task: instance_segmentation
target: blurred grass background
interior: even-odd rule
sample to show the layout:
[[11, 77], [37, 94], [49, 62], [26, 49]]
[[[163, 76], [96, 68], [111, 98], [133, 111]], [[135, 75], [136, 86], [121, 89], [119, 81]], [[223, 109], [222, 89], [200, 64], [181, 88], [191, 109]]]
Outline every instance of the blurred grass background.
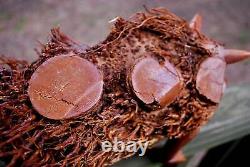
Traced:
[[[229, 48], [234, 48], [250, 50], [250, 0], [244, 0], [171, 0], [73, 0], [71, 1], [65, 0], [0, 0], [0, 55], [3, 54], [7, 56], [26, 60], [30, 62], [36, 59], [37, 56], [33, 49], [39, 46], [37, 41], [46, 42], [51, 28], [59, 25], [64, 32], [80, 43], [85, 43], [92, 46], [97, 43], [103, 40], [107, 35], [111, 26], [108, 21], [118, 16], [127, 18], [136, 12], [144, 10], [143, 5], [145, 5], [149, 8], [156, 7], [164, 7], [178, 15], [188, 20], [192, 18], [194, 14], [199, 13], [204, 17], [202, 30], [205, 34], [224, 44]], [[203, 128], [201, 134], [191, 143], [185, 149], [185, 154], [192, 155], [197, 152], [204, 153], [202, 151], [233, 139], [241, 137], [250, 133], [250, 113], [249, 109], [250, 95], [250, 60], [227, 67], [226, 76], [229, 88], [221, 105], [220, 110], [207, 126]], [[147, 160], [143, 159], [137, 159], [127, 162], [126, 166], [149, 166]], [[150, 166], [159, 166], [157, 163]]]

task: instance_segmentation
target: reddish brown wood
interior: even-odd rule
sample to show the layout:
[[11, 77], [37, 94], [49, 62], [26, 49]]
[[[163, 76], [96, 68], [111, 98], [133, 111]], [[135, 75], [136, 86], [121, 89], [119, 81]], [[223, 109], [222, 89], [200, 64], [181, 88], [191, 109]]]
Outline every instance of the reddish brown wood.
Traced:
[[170, 103], [177, 97], [181, 90], [182, 86], [181, 76], [180, 75], [172, 64], [167, 60], [165, 60], [164, 64], [159, 64], [159, 62], [153, 58], [149, 57], [145, 58], [144, 58], [137, 63], [136, 64], [132, 72], [132, 84], [134, 92], [140, 100], [147, 104], [154, 103], [152, 102], [156, 101], [160, 103], [160, 105], [164, 106]]
[[225, 49], [221, 52], [223, 52], [224, 57], [227, 64], [231, 64], [239, 62], [244, 60], [250, 58], [250, 52], [242, 50], [230, 49]]
[[210, 57], [201, 63], [200, 68], [198, 71], [196, 81], [196, 87], [200, 93], [209, 99], [216, 103], [219, 103], [221, 98], [223, 94], [224, 86], [224, 75], [226, 67], [226, 64], [224, 60], [218, 57]]
[[63, 119], [78, 116], [87, 111], [96, 105], [100, 99], [102, 94], [103, 86], [103, 81], [101, 73], [98, 70], [93, 63], [90, 62], [77, 56], [65, 55], [67, 56], [60, 56], [54, 57], [50, 59], [45, 62], [35, 71], [30, 80], [29, 84], [28, 93], [31, 101], [35, 109], [42, 115], [48, 118], [55, 119]]
[[202, 19], [201, 15], [197, 14], [196, 14], [190, 22], [190, 27], [198, 31], [200, 31], [202, 27]]

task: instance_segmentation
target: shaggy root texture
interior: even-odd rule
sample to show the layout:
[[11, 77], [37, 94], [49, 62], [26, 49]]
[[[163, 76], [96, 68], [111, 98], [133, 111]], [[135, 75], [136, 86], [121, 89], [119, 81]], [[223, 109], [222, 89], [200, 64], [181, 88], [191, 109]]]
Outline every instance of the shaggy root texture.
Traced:
[[[194, 130], [206, 122], [213, 113], [217, 105], [198, 93], [195, 86], [195, 80], [199, 65], [203, 60], [212, 55], [209, 51], [202, 47], [200, 41], [207, 38], [189, 27], [188, 23], [180, 18], [163, 9], [153, 9], [144, 13], [138, 13], [128, 20], [117, 18], [110, 34], [105, 41], [91, 48], [77, 44], [59, 31], [59, 29], [53, 29], [50, 41], [42, 47], [38, 60], [29, 65], [26, 62], [1, 58], [0, 85], [0, 159], [10, 165], [35, 166], [51, 165], [60, 166], [73, 166], [77, 165], [88, 166], [103, 166], [110, 165], [122, 159], [133, 155], [134, 153], [124, 152], [120, 153], [112, 152], [102, 152], [101, 147], [101, 142], [106, 140], [113, 141], [115, 137], [125, 142], [130, 140], [139, 141], [150, 141], [150, 146], [165, 138], [178, 138]], [[36, 68], [51, 57], [63, 55], [70, 52], [88, 60], [92, 62], [104, 73], [104, 89], [103, 96], [95, 111], [90, 111], [80, 117], [64, 120], [50, 120], [40, 115], [33, 109], [27, 93], [29, 79]], [[181, 73], [184, 80], [183, 90], [176, 100], [166, 107], [161, 107], [156, 103], [145, 105], [135, 96], [128, 83], [128, 74], [135, 61], [146, 55], [150, 55], [162, 61], [165, 56]]]

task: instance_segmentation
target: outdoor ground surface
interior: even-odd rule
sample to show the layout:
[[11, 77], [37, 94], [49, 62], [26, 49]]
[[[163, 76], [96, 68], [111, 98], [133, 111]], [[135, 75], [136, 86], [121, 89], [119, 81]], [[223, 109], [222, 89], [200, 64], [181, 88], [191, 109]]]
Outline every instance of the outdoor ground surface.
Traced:
[[[103, 40], [109, 32], [110, 26], [109, 21], [117, 16], [128, 17], [138, 11], [144, 10], [143, 5], [146, 5], [148, 8], [161, 6], [166, 8], [185, 19], [190, 20], [194, 14], [198, 12], [204, 17], [203, 32], [209, 36], [214, 38], [230, 47], [250, 50], [250, 0], [158, 0], [74, 0], [70, 1], [66, 0], [0, 0], [0, 53], [8, 56], [31, 61], [36, 59], [36, 54], [33, 49], [38, 46], [37, 41], [46, 42], [51, 28], [59, 25], [63, 31], [77, 41], [91, 45], [93, 45]], [[250, 60], [234, 65], [227, 69], [227, 78], [230, 84], [250, 83]]]

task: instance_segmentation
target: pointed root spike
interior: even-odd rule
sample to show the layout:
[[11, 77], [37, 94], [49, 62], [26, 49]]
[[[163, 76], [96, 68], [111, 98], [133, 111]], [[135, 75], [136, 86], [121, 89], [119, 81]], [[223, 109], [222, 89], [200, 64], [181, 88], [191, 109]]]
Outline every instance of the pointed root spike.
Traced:
[[190, 28], [195, 29], [195, 30], [200, 31], [202, 26], [202, 16], [198, 14], [196, 14], [190, 22]]
[[223, 52], [224, 58], [227, 64], [231, 64], [239, 62], [244, 60], [250, 58], [250, 52], [248, 51], [239, 50], [231, 49], [227, 49], [223, 50]]
[[168, 162], [169, 166], [171, 164], [178, 164], [186, 161], [186, 158], [183, 152], [184, 151], [179, 150], [174, 156], [174, 157], [171, 158]]

